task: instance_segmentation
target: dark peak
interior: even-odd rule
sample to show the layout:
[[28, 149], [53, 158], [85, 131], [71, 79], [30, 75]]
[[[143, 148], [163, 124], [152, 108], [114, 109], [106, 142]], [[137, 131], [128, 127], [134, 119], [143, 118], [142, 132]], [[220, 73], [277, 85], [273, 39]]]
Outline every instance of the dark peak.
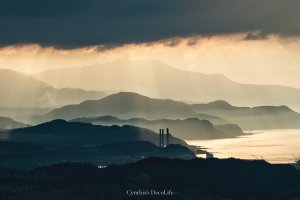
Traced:
[[212, 124], [209, 120], [196, 118], [188, 118], [180, 121], [184, 121], [189, 122], [199, 123], [208, 124], [212, 125]]
[[223, 100], [216, 100], [218, 101], [214, 101], [207, 104], [208, 105], [220, 107], [225, 107], [223, 108], [230, 107], [234, 107], [232, 105], [227, 102]]
[[215, 100], [217, 101], [210, 102], [205, 104], [205, 103], [196, 104], [192, 104], [195, 106], [205, 108], [223, 109], [239, 108], [234, 106], [233, 106], [227, 102], [223, 100]]
[[93, 121], [93, 120], [108, 121], [113, 121], [120, 120], [119, 118], [109, 115], [103, 115], [105, 116], [93, 117], [84, 117], [71, 120], [71, 121], [75, 121], [80, 120], [78, 121], [83, 120], [89, 120]]
[[69, 123], [65, 120], [61, 119], [56, 119], [54, 120], [40, 124], [40, 125], [51, 124], [65, 124]]
[[40, 124], [39, 124], [33, 127], [49, 127], [60, 126], [64, 126], [68, 124], [69, 122], [66, 121], [62, 119], [57, 119], [50, 121]]
[[117, 121], [122, 120], [118, 118], [110, 115], [104, 115], [106, 116], [92, 117], [84, 117], [76, 118], [68, 121], [71, 122], [79, 122], [92, 123], [94, 121], [107, 121], [105, 122]]
[[280, 106], [261, 106], [253, 107], [253, 109], [256, 109], [270, 111], [274, 111], [289, 112], [296, 112], [294, 111], [290, 108], [288, 106], [282, 105]]
[[197, 118], [186, 118], [185, 121], [195, 122], [193, 121], [197, 122], [195, 121], [201, 121]]
[[132, 98], [145, 98], [150, 99], [149, 97], [141, 95], [141, 94], [133, 92], [118, 92], [120, 93], [113, 94], [106, 97], [104, 98], [115, 98], [115, 97], [123, 99]]
[[101, 116], [96, 118], [96, 119], [108, 121], [111, 120], [119, 120], [119, 118], [109, 115], [105, 115], [107, 116]]
[[15, 120], [9, 117], [0, 116], [0, 121], [10, 121], [17, 122]]
[[286, 111], [290, 111], [294, 112], [294, 110], [293, 110], [287, 106], [283, 105], [279, 106], [279, 108]]
[[116, 99], [132, 101], [136, 100], [143, 101], [148, 101], [167, 102], [173, 104], [173, 103], [178, 104], [190, 106], [190, 105], [180, 101], [176, 101], [171, 99], [167, 99], [153, 98], [147, 96], [134, 92], [118, 92], [120, 93], [113, 94], [103, 98], [103, 100], [106, 99]]
[[87, 100], [79, 104], [79, 105], [92, 103], [102, 101], [109, 101], [113, 100], [126, 101], [131, 101], [139, 99], [145, 99], [150, 100], [151, 98], [142, 95], [134, 92], [117, 92], [119, 93], [112, 94], [105, 97], [101, 99], [97, 100]]

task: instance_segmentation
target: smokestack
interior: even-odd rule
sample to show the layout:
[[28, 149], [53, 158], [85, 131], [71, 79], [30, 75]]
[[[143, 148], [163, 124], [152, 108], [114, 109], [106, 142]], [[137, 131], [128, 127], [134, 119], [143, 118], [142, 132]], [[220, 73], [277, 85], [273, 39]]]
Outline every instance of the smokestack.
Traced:
[[162, 129], [162, 147], [166, 146], [165, 145], [164, 140], [164, 129]]
[[162, 129], [159, 129], [159, 146], [162, 147]]
[[168, 127], [166, 130], [166, 146], [170, 145], [169, 144], [169, 141], [170, 135]]

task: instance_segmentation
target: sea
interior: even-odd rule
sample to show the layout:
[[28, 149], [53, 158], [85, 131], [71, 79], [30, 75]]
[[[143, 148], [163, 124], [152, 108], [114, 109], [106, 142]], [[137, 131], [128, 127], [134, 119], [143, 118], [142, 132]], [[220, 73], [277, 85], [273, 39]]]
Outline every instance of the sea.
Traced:
[[[274, 130], [256, 130], [239, 137], [233, 138], [222, 139], [208, 140], [186, 140], [187, 143], [191, 145], [200, 146], [205, 149], [209, 152], [213, 153], [214, 157], [221, 158], [231, 158], [229, 157], [244, 159], [249, 159], [253, 160], [258, 159], [263, 159], [271, 163], [293, 163], [300, 158], [300, 129], [278, 129]], [[204, 157], [205, 155], [199, 153], [198, 157]]]

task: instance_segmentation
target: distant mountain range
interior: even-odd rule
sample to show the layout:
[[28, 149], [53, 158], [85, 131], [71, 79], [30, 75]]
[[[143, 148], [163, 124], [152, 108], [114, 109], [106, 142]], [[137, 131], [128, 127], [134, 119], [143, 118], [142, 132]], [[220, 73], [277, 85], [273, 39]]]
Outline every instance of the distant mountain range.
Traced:
[[0, 117], [0, 129], [11, 129], [24, 127], [27, 125], [22, 123], [21, 123], [14, 120], [10, 118], [6, 117]]
[[98, 126], [85, 123], [73, 122], [68, 122], [61, 120], [56, 120], [31, 127], [10, 130], [0, 132], [0, 158], [3, 166], [17, 168], [21, 169], [68, 161], [73, 162], [87, 162], [99, 165], [116, 164], [132, 162], [151, 156], [190, 159], [196, 156], [190, 149], [194, 149], [181, 140], [170, 135], [170, 142], [171, 145], [163, 149], [158, 147], [159, 139], [159, 135], [150, 130], [129, 126]]
[[19, 121], [25, 123], [30, 123], [30, 118], [33, 116], [46, 114], [52, 110], [51, 108], [33, 108], [15, 107], [0, 107], [0, 116], [3, 116], [11, 118], [17, 121]]
[[193, 108], [198, 112], [211, 115], [215, 115], [223, 118], [231, 122], [239, 125], [244, 130], [274, 129], [293, 128], [300, 128], [300, 114], [292, 110], [286, 106], [269, 106], [247, 107], [239, 107], [233, 106], [228, 103], [224, 101], [217, 101], [206, 104], [194, 104]]
[[88, 99], [98, 99], [108, 94], [106, 92], [92, 91], [86, 91], [82, 89], [77, 89], [65, 88], [57, 89], [45, 83], [23, 74], [18, 73], [10, 70], [4, 69], [0, 69], [0, 107], [6, 107], [13, 108], [11, 107], [40, 108], [51, 108], [65, 105], [74, 103], [78, 103]]
[[155, 99], [140, 95], [136, 93], [125, 92], [121, 92], [116, 94], [110, 95], [101, 99], [97, 100], [91, 100], [85, 101], [79, 104], [71, 105], [64, 106], [60, 108], [52, 110], [52, 111], [45, 115], [38, 116], [36, 119], [38, 121], [48, 121], [54, 119], [60, 119], [70, 120], [75, 118], [86, 117], [95, 117], [107, 115], [111, 115], [119, 117], [124, 119], [131, 118], [159, 119], [183, 119], [191, 117], [196, 117], [201, 119], [205, 119], [209, 120], [214, 123], [225, 124], [227, 120], [214, 116], [208, 115], [204, 115], [196, 112], [191, 105], [184, 103], [171, 100], [163, 99]]
[[[244, 130], [272, 129], [289, 128], [300, 128], [300, 114], [285, 106], [270, 106], [248, 107], [239, 107], [233, 106], [224, 101], [217, 101], [206, 104], [195, 104], [191, 105], [186, 103], [171, 100], [161, 99], [155, 99], [140, 95], [136, 93], [125, 92], [121, 92], [103, 98], [98, 100], [91, 100], [85, 101], [79, 104], [65, 106], [53, 110], [47, 114], [38, 116], [32, 120], [37, 123], [60, 118], [68, 120], [85, 117], [86, 118], [95, 118], [108, 115], [117, 117], [121, 119], [142, 118], [149, 120], [158, 120], [162, 121], [164, 119], [171, 120], [167, 123], [169, 127], [172, 120], [192, 118], [197, 118], [201, 120], [209, 120], [213, 125], [235, 124], [239, 126]], [[238, 127], [231, 125], [230, 129], [228, 125], [214, 128], [223, 131], [223, 137], [239, 135]], [[158, 126], [164, 126], [156, 121], [151, 124], [142, 122], [136, 119], [133, 123], [132, 119], [130, 124], [144, 126], [153, 130], [158, 128]], [[189, 128], [184, 126], [179, 128], [180, 120], [171, 125], [182, 132], [182, 128]], [[192, 137], [198, 134], [196, 130], [188, 132], [186, 136]], [[214, 134], [217, 138], [221, 135], [214, 131], [207, 131]], [[235, 134], [223, 130], [227, 129], [232, 131], [235, 130]], [[198, 126], [198, 130], [204, 130]], [[181, 135], [175, 131], [176, 135]]]
[[167, 98], [175, 100], [184, 100], [192, 102], [208, 102], [222, 99], [236, 105], [242, 106], [245, 105], [249, 106], [270, 105], [286, 105], [296, 110], [300, 111], [300, 106], [299, 102], [300, 96], [300, 89], [274, 85], [259, 85], [243, 84], [235, 82], [219, 74], [214, 74], [210, 75], [188, 71], [179, 70], [159, 61], [128, 61], [124, 60], [111, 63], [81, 67], [62, 69], [55, 69], [32, 75], [36, 78], [56, 87], [63, 87], [80, 88], [88, 90], [101, 90], [124, 91], [136, 92], [140, 94], [157, 98]]
[[197, 118], [190, 118], [183, 120], [178, 120], [180, 119], [174, 120], [167, 119], [153, 120], [148, 120], [139, 118], [135, 118], [124, 120], [115, 117], [109, 116], [101, 116], [103, 117], [87, 118], [77, 118], [70, 121], [76, 122], [80, 122], [96, 124], [101, 125], [131, 125], [150, 129], [157, 132], [161, 128], [165, 129], [169, 128], [173, 136], [183, 139], [192, 139], [196, 140], [205, 139], [212, 139], [234, 137], [243, 135], [243, 131], [237, 125], [231, 124], [219, 125], [215, 126], [207, 120], [200, 120]]

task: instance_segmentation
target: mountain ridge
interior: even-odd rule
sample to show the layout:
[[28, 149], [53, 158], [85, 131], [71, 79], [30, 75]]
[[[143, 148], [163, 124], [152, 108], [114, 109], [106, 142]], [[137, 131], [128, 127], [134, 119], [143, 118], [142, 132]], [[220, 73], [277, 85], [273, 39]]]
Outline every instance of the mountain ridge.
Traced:
[[225, 108], [221, 106], [214, 104], [209, 103], [205, 104], [194, 104], [192, 105], [195, 110], [202, 113], [206, 114], [219, 116], [231, 122], [239, 125], [244, 130], [249, 130], [272, 129], [279, 129], [284, 128], [282, 129], [295, 128], [300, 128], [300, 113], [297, 112], [288, 107], [283, 105], [279, 106], [263, 106], [247, 107], [243, 107], [233, 106], [227, 103]]
[[162, 119], [154, 120], [148, 120], [140, 118], [136, 118], [126, 119], [126, 120], [111, 116], [100, 116], [102, 117], [88, 118], [79, 118], [71, 120], [73, 122], [79, 122], [90, 123], [98, 125], [120, 125], [118, 126], [126, 125], [130, 125], [139, 127], [146, 128], [156, 131], [162, 128], [169, 128], [170, 132], [176, 137], [187, 140], [214, 139], [227, 138], [240, 136], [244, 134], [242, 130], [236, 125], [230, 124], [220, 125], [214, 126], [210, 121], [206, 120], [200, 120], [197, 118], [189, 118], [181, 120]]
[[8, 117], [4, 117], [0, 116], [0, 129], [9, 129], [18, 128], [25, 127], [26, 125], [26, 124], [16, 121], [13, 119]]
[[[209, 102], [221, 99], [232, 103], [239, 106], [247, 105], [247, 106], [270, 105], [274, 106], [281, 105], [286, 105], [300, 111], [300, 107], [297, 99], [300, 99], [300, 89], [286, 86], [270, 85], [259, 85], [240, 83], [231, 80], [222, 75], [217, 74], [209, 75], [197, 72], [187, 71], [171, 67], [163, 62], [145, 61], [130, 61], [118, 61], [105, 64], [82, 67], [64, 69], [61, 71], [57, 69], [46, 72], [42, 72], [33, 76], [50, 84], [54, 84], [58, 87], [66, 86], [79, 87], [86, 89], [104, 90], [123, 91], [136, 92], [140, 94], [157, 98], [172, 99], [178, 101], [205, 102]], [[60, 83], [57, 79], [57, 74], [60, 74]], [[90, 82], [81, 81], [85, 77]]]
[[[118, 164], [122, 163], [135, 162], [146, 157], [155, 156], [175, 158], [183, 158], [190, 159], [195, 157], [194, 151], [194, 147], [190, 146], [182, 140], [170, 134], [169, 140], [170, 148], [161, 148], [159, 144], [159, 135], [151, 130], [127, 125], [121, 126], [103, 126], [77, 122], [68, 122], [64, 120], [59, 119], [34, 126], [8, 130], [0, 131], [0, 155], [3, 166], [24, 169], [67, 161], [74, 162], [87, 162], [99, 165]], [[180, 145], [172, 149], [173, 145]]]
[[100, 98], [106, 95], [106, 92], [96, 91], [86, 91], [82, 89], [66, 88], [62, 88], [58, 89], [46, 83], [29, 76], [11, 70], [5, 69], [0, 69], [0, 93], [1, 97], [0, 102], [1, 107], [27, 107], [40, 108], [55, 107], [64, 105], [72, 103], [78, 103], [82, 101], [87, 99], [91, 99]]
[[127, 92], [120, 92], [115, 94], [107, 96], [101, 99], [97, 100], [93, 100], [85, 101], [79, 104], [72, 105], [68, 105], [51, 111], [48, 114], [36, 117], [36, 120], [49, 121], [58, 118], [62, 118], [68, 120], [81, 117], [94, 117], [108, 115], [113, 115], [117, 117], [124, 118], [134, 118], [157, 119], [167, 118], [170, 119], [176, 119], [192, 117], [198, 117], [202, 119], [207, 119], [213, 122], [225, 123], [225, 120], [216, 116], [207, 115], [198, 113], [193, 109], [191, 105], [185, 103], [167, 99], [159, 99], [151, 98], [141, 95], [137, 93]]

